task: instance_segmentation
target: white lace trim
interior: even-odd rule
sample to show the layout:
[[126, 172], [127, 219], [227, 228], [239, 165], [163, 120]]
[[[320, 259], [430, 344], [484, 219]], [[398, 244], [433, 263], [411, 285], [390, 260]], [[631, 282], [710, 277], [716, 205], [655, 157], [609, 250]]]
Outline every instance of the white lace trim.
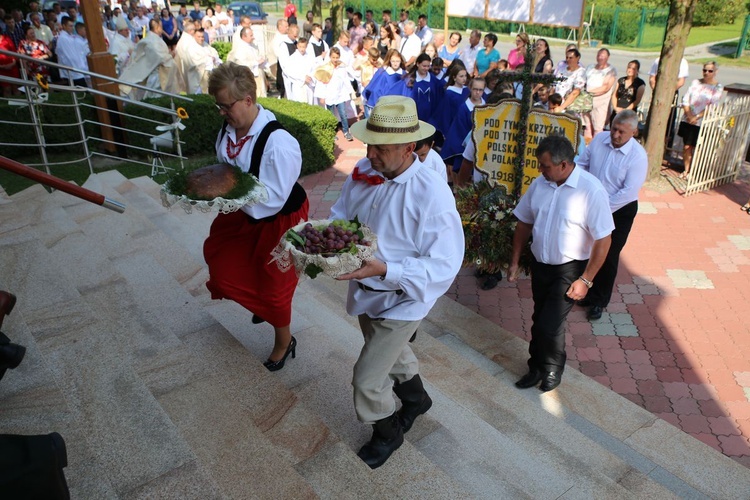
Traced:
[[[306, 267], [311, 264], [319, 266], [324, 274], [333, 278], [352, 272], [360, 268], [364, 261], [374, 258], [377, 247], [377, 237], [368, 226], [362, 225], [360, 229], [364, 236], [364, 240], [371, 242], [371, 246], [357, 245], [358, 254], [343, 253], [328, 257], [318, 254], [307, 254], [297, 249], [286, 237], [286, 232], [281, 240], [271, 253], [272, 257], [271, 262], [275, 261], [278, 267], [282, 272], [286, 272], [293, 268], [299, 277], [307, 276], [304, 272]], [[301, 231], [308, 222], [315, 226], [327, 226], [333, 221], [327, 220], [313, 220], [309, 221], [302, 221], [288, 231]]]
[[255, 187], [245, 195], [237, 199], [227, 199], [220, 197], [215, 198], [212, 200], [197, 200], [191, 199], [185, 195], [174, 195], [169, 192], [168, 182], [163, 185], [161, 189], [160, 194], [163, 206], [171, 209], [173, 206], [178, 205], [182, 208], [189, 214], [195, 209], [203, 213], [208, 213], [215, 209], [219, 212], [226, 214], [240, 210], [244, 206], [250, 206], [268, 201], [268, 194], [267, 189], [264, 184], [255, 178], [256, 183]]

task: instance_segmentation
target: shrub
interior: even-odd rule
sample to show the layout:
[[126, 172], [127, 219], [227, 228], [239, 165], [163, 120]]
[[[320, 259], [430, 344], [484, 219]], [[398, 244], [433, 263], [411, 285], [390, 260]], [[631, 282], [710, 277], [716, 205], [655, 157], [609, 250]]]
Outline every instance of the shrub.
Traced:
[[211, 45], [217, 52], [222, 61], [222, 62], [226, 62], [227, 55], [228, 55], [232, 48], [232, 42], [224, 42], [218, 41], [220, 42], [215, 42]]
[[[299, 142], [303, 159], [302, 174], [305, 175], [326, 169], [334, 163], [335, 159], [333, 152], [337, 122], [331, 113], [320, 107], [282, 99], [262, 98], [258, 101], [263, 107], [274, 113], [277, 119], [292, 136]], [[213, 98], [207, 95], [191, 95], [193, 102], [177, 104], [185, 109], [190, 117], [182, 122], [187, 128], [179, 133], [183, 142], [182, 151], [185, 156], [204, 154], [215, 151], [215, 141], [223, 123], [223, 118], [216, 110]], [[154, 111], [129, 105], [126, 112], [137, 116], [164, 122], [165, 117]], [[154, 134], [154, 125], [148, 122], [131, 120], [128, 126], [150, 134]], [[131, 141], [134, 145], [146, 148], [151, 148], [147, 137], [132, 134]], [[170, 107], [170, 98], [157, 98], [146, 101], [164, 107]]]

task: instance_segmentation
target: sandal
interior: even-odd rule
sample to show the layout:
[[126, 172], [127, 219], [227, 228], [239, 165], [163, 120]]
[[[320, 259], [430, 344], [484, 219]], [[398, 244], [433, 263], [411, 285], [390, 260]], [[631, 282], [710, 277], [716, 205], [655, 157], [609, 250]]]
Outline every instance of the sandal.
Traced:
[[740, 207], [740, 210], [745, 212], [749, 214], [750, 214], [750, 203], [748, 203]]

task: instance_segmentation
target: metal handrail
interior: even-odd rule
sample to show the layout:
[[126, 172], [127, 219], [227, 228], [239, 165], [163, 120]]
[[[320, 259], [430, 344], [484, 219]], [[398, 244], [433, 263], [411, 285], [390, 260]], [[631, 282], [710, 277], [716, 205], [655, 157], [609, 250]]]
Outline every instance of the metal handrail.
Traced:
[[[68, 71], [72, 71], [78, 73], [119, 84], [122, 84], [143, 90], [164, 95], [165, 96], [176, 98], [190, 102], [194, 101], [186, 96], [163, 91], [160, 89], [155, 89], [135, 83], [128, 82], [115, 77], [100, 74], [85, 70], [75, 68], [65, 65], [44, 60], [37, 59], [17, 52], [13, 52], [0, 49], [0, 54], [6, 55], [30, 62]], [[27, 82], [30, 80], [22, 80], [22, 82]], [[137, 102], [128, 99], [129, 102]], [[113, 96], [111, 93], [106, 95]], [[24, 83], [19, 85], [26, 85]]]
[[[188, 96], [167, 92], [117, 78], [71, 67], [66, 65], [38, 59], [22, 54], [0, 49], [0, 53], [20, 60], [22, 78], [0, 77], [0, 81], [16, 86], [27, 89], [24, 104], [30, 108], [32, 123], [3, 122], [6, 123], [33, 126], [37, 137], [39, 152], [48, 173], [50, 165], [60, 165], [68, 162], [49, 162], [47, 158], [46, 144], [36, 108], [41, 106], [58, 107], [70, 106], [37, 100], [36, 96], [42, 88], [36, 79], [27, 79], [26, 62], [75, 72], [119, 85], [121, 84], [165, 97], [169, 97], [172, 105], [166, 108], [152, 104], [134, 100], [126, 96], [116, 95], [94, 88], [74, 86], [69, 76], [70, 85], [49, 84], [45, 90], [71, 93], [74, 102], [73, 109], [78, 122], [69, 124], [48, 124], [44, 127], [63, 127], [78, 126], [82, 141], [52, 144], [48, 146], [59, 146], [82, 145], [84, 152], [83, 160], [88, 162], [90, 172], [93, 174], [92, 155], [110, 158], [119, 158], [99, 152], [89, 152], [88, 139], [104, 142], [101, 138], [87, 136], [84, 125], [92, 124], [152, 138], [157, 136], [158, 132], [153, 134], [92, 120], [83, 120], [80, 107], [99, 110], [104, 108], [79, 101], [80, 92], [148, 110], [164, 114], [171, 118], [171, 122], [162, 122], [128, 113], [119, 109], [105, 109], [109, 114], [136, 119], [148, 123], [159, 125], [173, 125], [179, 117], [175, 108], [175, 99], [188, 102], [194, 101]], [[178, 128], [171, 128], [174, 136], [177, 154], [157, 150], [156, 146], [150, 149], [110, 140], [105, 142], [118, 147], [126, 147], [130, 150], [154, 154], [155, 159], [162, 156], [184, 160], [181, 147], [186, 143], [180, 140]], [[1, 144], [11, 146], [35, 146], [16, 143]], [[129, 161], [140, 164], [147, 164], [131, 157]], [[156, 173], [155, 160], [152, 164], [152, 175]], [[38, 89], [32, 92], [32, 88]]]

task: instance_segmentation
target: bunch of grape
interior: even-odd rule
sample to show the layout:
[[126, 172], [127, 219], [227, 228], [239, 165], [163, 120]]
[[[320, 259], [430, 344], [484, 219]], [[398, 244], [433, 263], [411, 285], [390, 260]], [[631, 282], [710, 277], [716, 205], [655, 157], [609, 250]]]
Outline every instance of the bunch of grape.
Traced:
[[361, 244], [361, 245], [370, 246], [370, 242], [362, 239], [362, 234], [357, 223], [344, 220], [336, 220], [324, 228], [315, 228], [312, 223], [307, 223], [302, 230], [295, 234], [301, 238], [290, 238], [297, 249], [308, 254], [317, 254], [330, 255], [349, 252], [356, 253], [356, 245]]

